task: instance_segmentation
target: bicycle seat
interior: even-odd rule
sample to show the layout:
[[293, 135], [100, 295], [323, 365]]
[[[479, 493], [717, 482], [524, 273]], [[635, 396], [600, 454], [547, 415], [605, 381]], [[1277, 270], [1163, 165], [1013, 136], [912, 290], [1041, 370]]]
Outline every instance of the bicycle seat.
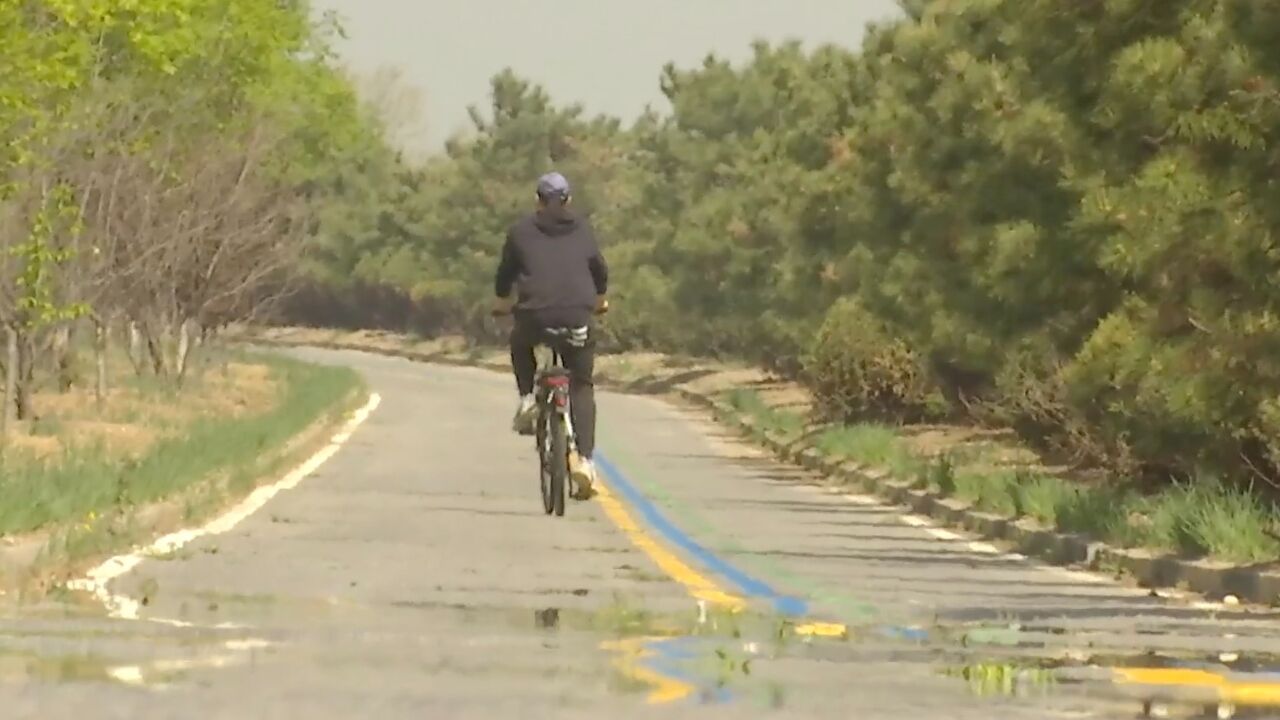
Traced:
[[539, 371], [539, 377], [545, 379], [568, 378], [570, 374], [569, 371], [561, 367], [554, 367]]

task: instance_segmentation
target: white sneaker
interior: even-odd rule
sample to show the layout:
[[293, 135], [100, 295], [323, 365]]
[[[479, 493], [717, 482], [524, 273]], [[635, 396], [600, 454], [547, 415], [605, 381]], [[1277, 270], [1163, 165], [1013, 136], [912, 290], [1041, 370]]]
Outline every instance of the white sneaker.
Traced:
[[578, 500], [587, 500], [595, 495], [594, 486], [596, 475], [592, 459], [582, 458], [577, 452], [570, 454], [570, 473], [574, 488], [573, 497]]
[[536, 413], [536, 400], [533, 394], [522, 396], [513, 420], [513, 430], [519, 434], [524, 435], [532, 435], [535, 433]]

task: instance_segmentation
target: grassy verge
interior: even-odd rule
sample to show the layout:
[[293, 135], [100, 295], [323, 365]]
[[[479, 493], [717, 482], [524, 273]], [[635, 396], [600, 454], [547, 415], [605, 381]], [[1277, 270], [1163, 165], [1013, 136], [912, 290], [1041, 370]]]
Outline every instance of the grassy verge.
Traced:
[[61, 565], [126, 544], [152, 532], [203, 516], [251, 489], [257, 481], [294, 459], [299, 446], [319, 440], [307, 436], [336, 422], [358, 399], [361, 381], [351, 369], [319, 366], [270, 355], [225, 354], [204, 366], [181, 389], [147, 379], [123, 379], [101, 407], [73, 391], [41, 398], [42, 417], [10, 438], [0, 457], [0, 537], [43, 544], [39, 565]]
[[[1122, 483], [1081, 482], [1029, 467], [1003, 467], [993, 452], [971, 447], [930, 457], [915, 451], [895, 428], [873, 424], [808, 428], [812, 445], [830, 459], [851, 460], [891, 471], [895, 477], [967, 502], [976, 509], [1009, 517], [1029, 518], [1046, 528], [1085, 535], [1120, 547], [1139, 548], [1241, 564], [1273, 563], [1280, 559], [1280, 509], [1246, 491], [1207, 477], [1152, 493], [1142, 493]], [[756, 430], [793, 441], [805, 433], [808, 423], [804, 414], [773, 408], [751, 389], [736, 389], [723, 396], [738, 415], [750, 418]]]

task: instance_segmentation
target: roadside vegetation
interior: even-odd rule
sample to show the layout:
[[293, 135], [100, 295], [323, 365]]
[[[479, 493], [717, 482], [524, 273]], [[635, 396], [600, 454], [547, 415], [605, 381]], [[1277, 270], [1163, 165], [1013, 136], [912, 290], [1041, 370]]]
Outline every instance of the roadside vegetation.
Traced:
[[1148, 492], [1106, 479], [1080, 477], [1078, 473], [1057, 474], [1039, 464], [1010, 458], [1005, 443], [953, 442], [930, 447], [904, 436], [901, 429], [879, 423], [843, 424], [814, 424], [811, 417], [772, 407], [751, 389], [728, 392], [726, 399], [739, 415], [750, 419], [756, 432], [794, 441], [806, 436], [825, 457], [856, 462], [891, 472], [895, 478], [965, 501], [977, 509], [1006, 517], [1031, 519], [1044, 528], [1084, 534], [1120, 547], [1153, 549], [1187, 557], [1206, 557], [1239, 564], [1271, 563], [1280, 557], [1280, 512], [1265, 499], [1221, 478], [1203, 476]]
[[886, 432], [937, 422], [1010, 429], [1063, 473], [1045, 476], [932, 472], [982, 504], [1035, 513], [1049, 523], [1141, 543], [1242, 559], [1276, 559], [1274, 504], [1280, 477], [1280, 157], [1280, 8], [1268, 0], [1061, 3], [1054, 0], [903, 1], [903, 19], [872, 27], [859, 48], [756, 45], [752, 60], [737, 66], [713, 57], [694, 68], [666, 67], [657, 78], [671, 106], [629, 125], [554, 102], [544, 91], [508, 71], [492, 80], [492, 101], [442, 157], [411, 165], [376, 144], [332, 174], [336, 196], [306, 257], [308, 282], [279, 318], [296, 323], [496, 339], [484, 310], [505, 223], [529, 205], [529, 181], [552, 166], [567, 172], [605, 241], [616, 281], [616, 312], [608, 321], [611, 348], [750, 361], [807, 384], [815, 396], [814, 419], [842, 426], [824, 443], [864, 445], [895, 463]]
[[238, 356], [217, 349], [194, 369], [182, 390], [122, 373], [109, 397], [99, 405], [88, 388], [74, 386], [66, 391], [36, 394], [43, 410], [40, 419], [14, 426], [0, 459], [0, 535], [16, 535], [72, 521], [88, 524], [118, 508], [143, 507], [217, 480], [223, 497], [245, 493], [259, 477], [263, 461], [280, 452], [290, 440], [331, 411], [346, 409], [358, 384], [353, 370], [315, 366], [270, 356]]
[[359, 148], [383, 145], [381, 128], [359, 100], [352, 81], [335, 69], [327, 43], [337, 27], [313, 16], [304, 2], [158, 0], [142, 3], [0, 2], [0, 254], [0, 533], [7, 547], [52, 532], [67, 546], [97, 532], [105, 547], [137, 511], [162, 501], [186, 503], [180, 514], [190, 518], [249, 488], [310, 427], [350, 403], [358, 383], [353, 373], [273, 358], [234, 355], [217, 341], [220, 326], [259, 316], [290, 290], [322, 209], [332, 204], [331, 175]]

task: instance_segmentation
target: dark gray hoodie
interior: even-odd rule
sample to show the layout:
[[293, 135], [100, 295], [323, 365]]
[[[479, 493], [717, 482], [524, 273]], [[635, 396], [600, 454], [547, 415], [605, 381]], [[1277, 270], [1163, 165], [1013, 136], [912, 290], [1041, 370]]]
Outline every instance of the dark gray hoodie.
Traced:
[[515, 312], [530, 315], [545, 327], [589, 325], [596, 302], [596, 296], [606, 294], [608, 279], [607, 266], [589, 222], [576, 216], [565, 207], [528, 215], [514, 224], [508, 231], [495, 277], [495, 292], [498, 297], [508, 297], [517, 281], [520, 290]]

